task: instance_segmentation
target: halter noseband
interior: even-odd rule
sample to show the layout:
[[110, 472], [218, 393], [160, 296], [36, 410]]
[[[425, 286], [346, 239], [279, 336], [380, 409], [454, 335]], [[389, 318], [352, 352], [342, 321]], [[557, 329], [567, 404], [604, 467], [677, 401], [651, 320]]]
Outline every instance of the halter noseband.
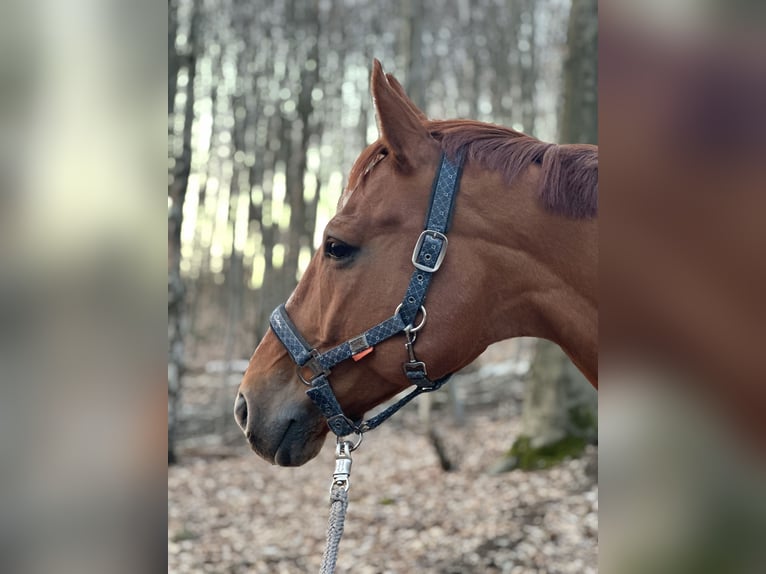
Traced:
[[[451, 374], [435, 381], [428, 379], [426, 365], [415, 357], [414, 344], [417, 331], [425, 324], [426, 314], [424, 304], [431, 277], [440, 267], [446, 254], [448, 241], [446, 235], [450, 225], [464, 160], [464, 150], [459, 150], [454, 163], [443, 152], [432, 189], [429, 208], [423, 231], [419, 236], [412, 255], [412, 262], [415, 267], [402, 302], [392, 316], [364, 332], [325, 352], [320, 352], [306, 341], [290, 319], [283, 304], [274, 310], [270, 318], [270, 326], [298, 367], [298, 377], [310, 387], [306, 392], [325, 417], [331, 430], [339, 437], [356, 433], [360, 435], [376, 427], [421, 393], [434, 391], [447, 382]], [[371, 351], [377, 344], [403, 331], [407, 339], [408, 361], [403, 364], [404, 373], [416, 388], [400, 400], [369, 420], [356, 422], [345, 415], [332, 390], [328, 378], [333, 367], [351, 358], [359, 360]], [[311, 370], [311, 376], [308, 381], [301, 372], [305, 367]], [[421, 322], [416, 327], [415, 322], [420, 311], [423, 315]]]

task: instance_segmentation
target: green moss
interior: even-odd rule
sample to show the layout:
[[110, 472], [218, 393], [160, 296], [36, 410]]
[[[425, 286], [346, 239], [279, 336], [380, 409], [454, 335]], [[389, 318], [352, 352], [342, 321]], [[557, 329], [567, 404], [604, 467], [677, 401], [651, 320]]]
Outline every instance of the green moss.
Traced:
[[171, 539], [175, 542], [180, 542], [186, 540], [193, 540], [199, 538], [199, 535], [191, 531], [186, 528], [184, 528], [175, 534]]
[[597, 432], [598, 424], [596, 413], [585, 405], [581, 404], [570, 408], [568, 412], [570, 424], [579, 432], [586, 434]]
[[587, 443], [586, 438], [574, 436], [568, 436], [556, 442], [536, 448], [531, 447], [531, 438], [524, 436], [519, 436], [507, 455], [516, 459], [516, 467], [525, 470], [536, 470], [548, 468], [557, 464], [568, 457], [574, 458], [581, 455]]

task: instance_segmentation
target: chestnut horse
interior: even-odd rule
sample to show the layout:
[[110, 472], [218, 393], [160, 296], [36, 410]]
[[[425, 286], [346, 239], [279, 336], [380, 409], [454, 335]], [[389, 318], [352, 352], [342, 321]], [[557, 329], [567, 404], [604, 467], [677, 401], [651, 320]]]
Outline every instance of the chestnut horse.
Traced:
[[[275, 464], [290, 466], [303, 464], [318, 454], [333, 418], [332, 402], [343, 424], [332, 429], [338, 435], [371, 429], [352, 424], [367, 412], [413, 384], [401, 365], [422, 365], [421, 375], [428, 371], [427, 383], [415, 384], [426, 391], [475, 359], [490, 343], [518, 336], [542, 337], [557, 342], [595, 387], [597, 383], [597, 205], [598, 151], [595, 145], [553, 145], [499, 126], [467, 120], [431, 121], [416, 107], [393, 76], [385, 74], [377, 59], [373, 65], [371, 88], [381, 137], [361, 153], [351, 171], [336, 214], [325, 228], [323, 242], [285, 306], [275, 311], [270, 329], [255, 350], [241, 384], [235, 405], [235, 416], [255, 453]], [[401, 298], [423, 274], [412, 269], [424, 240], [436, 244], [440, 265], [423, 268], [433, 273], [427, 300], [427, 319], [418, 308], [402, 324]], [[423, 218], [431, 214], [430, 199], [448, 167], [454, 171], [454, 214], [448, 208], [443, 233], [423, 231]], [[369, 329], [379, 323], [399, 322], [399, 331], [368, 344]], [[303, 382], [314, 385], [320, 379], [328, 395], [309, 397]], [[329, 349], [346, 349], [341, 362], [326, 363]], [[413, 323], [424, 323], [414, 346]], [[296, 369], [295, 362], [310, 366], [314, 374]]]

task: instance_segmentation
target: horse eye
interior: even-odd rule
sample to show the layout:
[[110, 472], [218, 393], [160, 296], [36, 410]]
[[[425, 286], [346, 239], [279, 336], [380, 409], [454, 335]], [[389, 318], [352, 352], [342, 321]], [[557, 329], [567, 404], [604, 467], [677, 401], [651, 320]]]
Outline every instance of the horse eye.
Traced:
[[333, 259], [339, 260], [346, 259], [352, 256], [356, 250], [356, 248], [340, 241], [335, 239], [329, 238], [325, 243], [324, 249], [325, 255]]

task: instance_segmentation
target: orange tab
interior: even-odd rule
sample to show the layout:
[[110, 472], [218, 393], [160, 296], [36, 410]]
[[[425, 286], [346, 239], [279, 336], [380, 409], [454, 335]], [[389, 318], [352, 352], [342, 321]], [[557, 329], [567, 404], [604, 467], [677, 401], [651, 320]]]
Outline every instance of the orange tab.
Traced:
[[374, 347], [370, 347], [356, 354], [352, 355], [352, 359], [355, 361], [358, 361], [362, 359], [371, 353], [374, 349]]

